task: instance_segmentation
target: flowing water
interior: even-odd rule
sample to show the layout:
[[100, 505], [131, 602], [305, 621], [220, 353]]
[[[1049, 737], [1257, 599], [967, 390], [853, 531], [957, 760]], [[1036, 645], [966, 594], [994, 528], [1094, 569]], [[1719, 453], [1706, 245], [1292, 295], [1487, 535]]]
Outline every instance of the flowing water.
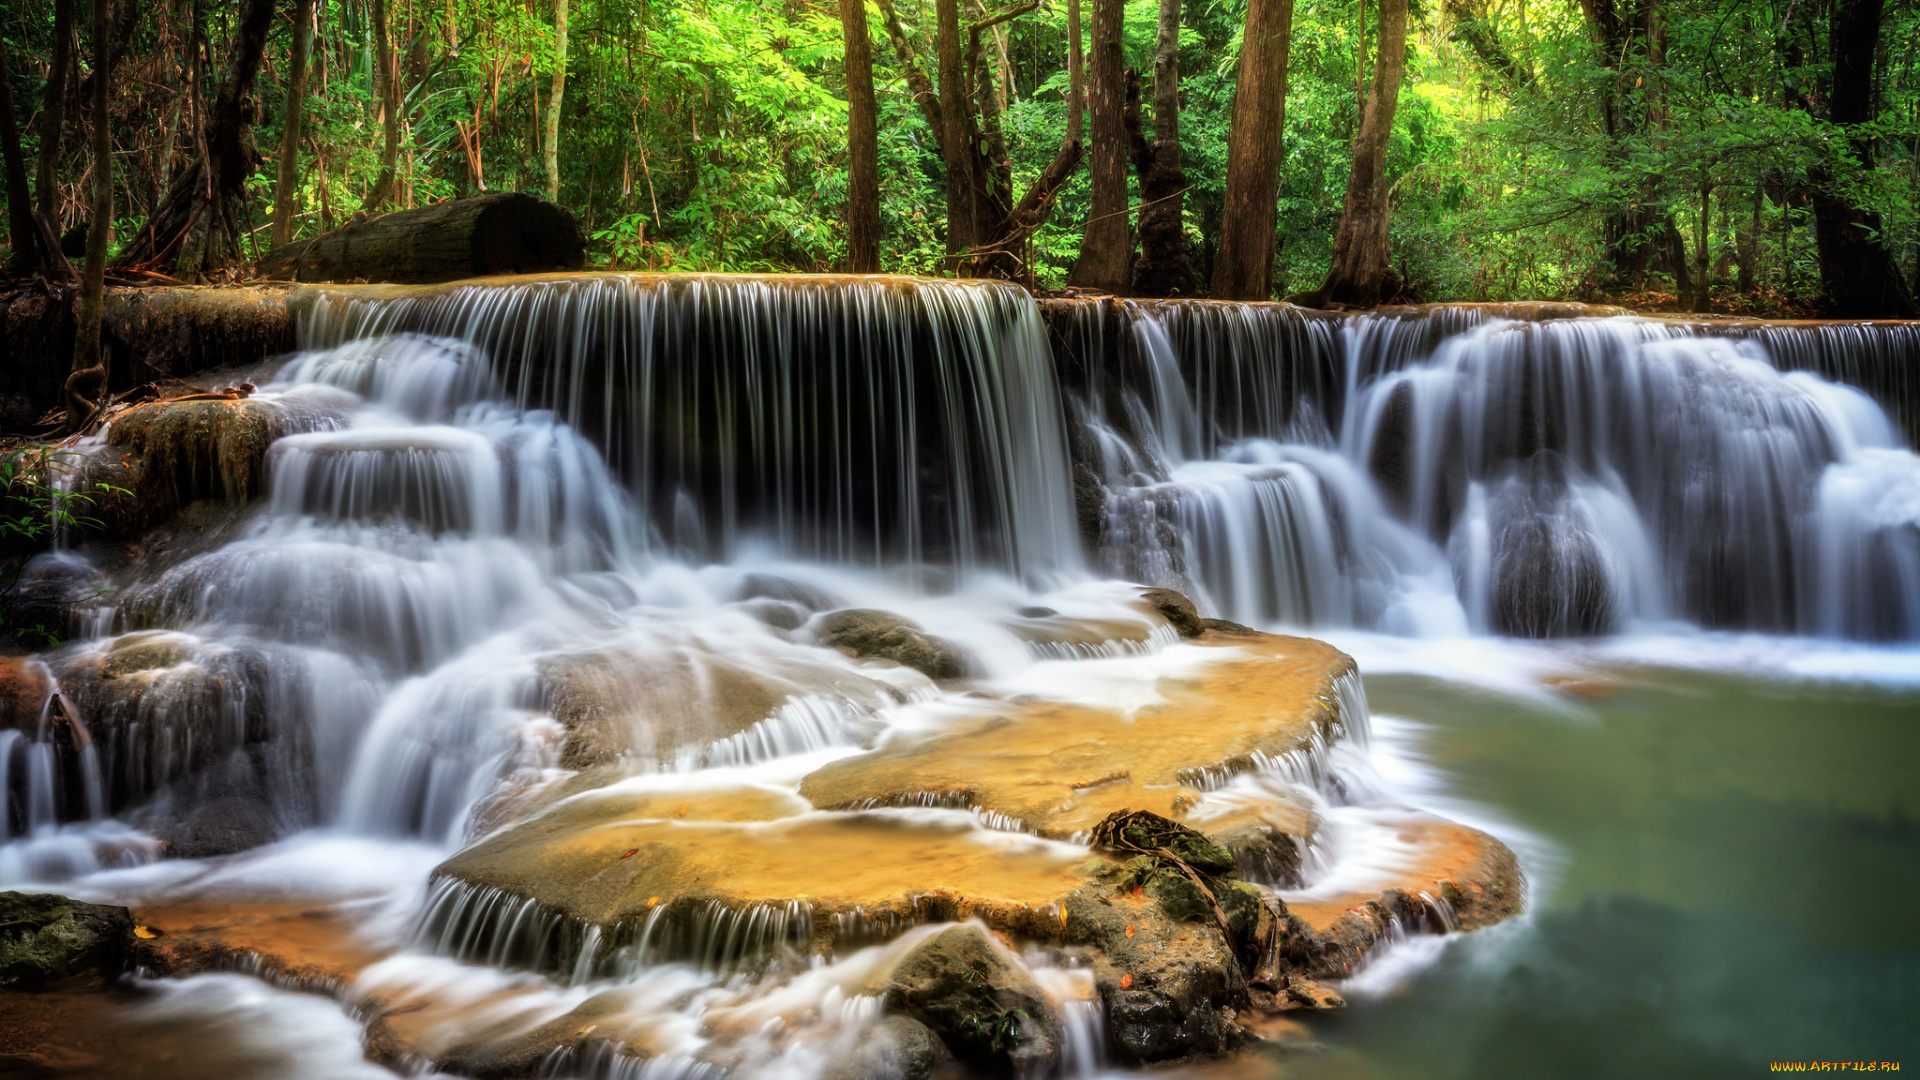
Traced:
[[[673, 955], [589, 939], [567, 972], [448, 928], [534, 925], [512, 898], [428, 887], [438, 861], [585, 782], [673, 800], [732, 791], [804, 815], [793, 785], [827, 760], [972, 715], [968, 693], [1134, 707], [1201, 663], [1134, 606], [1129, 581], [1187, 590], [1209, 616], [1330, 637], [1366, 671], [1377, 733], [1248, 780], [1221, 797], [1305, 802], [1323, 823], [1293, 897], [1389, 878], [1395, 852], [1381, 815], [1419, 806], [1491, 831], [1514, 846], [1533, 885], [1528, 915], [1488, 932], [1402, 943], [1355, 976], [1352, 1010], [1311, 1027], [1332, 1049], [1282, 1066], [1327, 1075], [1701, 1075], [1783, 1058], [1898, 1058], [1919, 968], [1898, 904], [1919, 862], [1908, 806], [1920, 709], [1920, 460], [1908, 450], [1906, 372], [1920, 345], [1908, 326], [1704, 329], [1628, 318], [1529, 321], [1474, 307], [1330, 319], [1271, 305], [1047, 303], [1003, 284], [603, 275], [431, 291], [340, 290], [305, 315], [302, 350], [255, 399], [277, 417], [265, 498], [197, 547], [159, 558], [84, 613], [93, 634], [33, 664], [35, 713], [1, 733], [0, 881], [131, 903], [277, 898], [344, 904], [379, 959], [339, 993], [417, 1012], [420, 1045], [450, 1052], [483, 1030], [533, 1028], [589, 1000], [618, 1002], [595, 1049], [541, 1064], [552, 1076], [814, 1076], [877, 1030], [879, 1003], [862, 989], [929, 931], [918, 927], [822, 964], [745, 979], [735, 959], [790, 937], [804, 909], [715, 924]], [[864, 665], [817, 643], [814, 615], [845, 606], [898, 611], [960, 647], [968, 678], [945, 690], [915, 670]], [[210, 975], [170, 985], [130, 1023], [216, 1032], [224, 1014], [270, 1017], [277, 992]], [[1091, 978], [1039, 951], [1023, 957], [1063, 1020], [1071, 1075], [1107, 1068]], [[931, 807], [885, 810], [905, 827], [1057, 857], [992, 815]], [[253, 1020], [223, 1073], [269, 1076], [315, 1025]], [[270, 845], [228, 858], [160, 858], [229, 849], [235, 831]], [[87, 718], [92, 737], [76, 750], [62, 708]]]

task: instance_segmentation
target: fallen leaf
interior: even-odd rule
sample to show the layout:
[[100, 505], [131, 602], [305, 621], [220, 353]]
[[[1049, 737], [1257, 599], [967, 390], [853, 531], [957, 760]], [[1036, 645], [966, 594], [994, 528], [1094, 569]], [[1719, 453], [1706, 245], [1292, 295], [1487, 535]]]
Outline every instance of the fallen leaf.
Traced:
[[134, 928], [134, 934], [137, 938], [144, 939], [154, 939], [163, 935], [159, 932], [145, 925], [137, 925]]
[[630, 858], [637, 853], [637, 849], [627, 849], [621, 856], [622, 859]]
[[1135, 928], [1133, 924], [1128, 924], [1125, 929], [1125, 936], [1130, 939], [1135, 936]]
[[1133, 983], [1133, 976], [1129, 973], [1123, 975], [1120, 981], [1119, 985], [1121, 989], [1127, 989], [1131, 987]]
[[660, 901], [660, 896], [656, 895], [648, 899], [647, 907], [650, 909], [658, 905]]
[[690, 804], [686, 803], [682, 803], [679, 807], [676, 815], [680, 817], [685, 817], [689, 809]]

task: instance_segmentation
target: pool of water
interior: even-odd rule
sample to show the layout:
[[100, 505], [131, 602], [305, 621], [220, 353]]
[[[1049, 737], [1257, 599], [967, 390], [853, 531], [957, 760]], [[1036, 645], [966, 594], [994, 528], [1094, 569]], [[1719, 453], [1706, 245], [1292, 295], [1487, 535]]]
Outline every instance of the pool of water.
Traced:
[[1518, 849], [1532, 881], [1528, 914], [1510, 924], [1433, 947], [1416, 942], [1355, 980], [1350, 1009], [1309, 1019], [1308, 1028], [1325, 1051], [1274, 1055], [1257, 1071], [1294, 1078], [1679, 1077], [1756, 1075], [1775, 1061], [1920, 1061], [1920, 691], [1630, 667], [1582, 679], [1551, 699], [1485, 691], [1415, 675], [1380, 675], [1366, 680], [1389, 766], [1402, 768], [1422, 796], [1486, 825]]

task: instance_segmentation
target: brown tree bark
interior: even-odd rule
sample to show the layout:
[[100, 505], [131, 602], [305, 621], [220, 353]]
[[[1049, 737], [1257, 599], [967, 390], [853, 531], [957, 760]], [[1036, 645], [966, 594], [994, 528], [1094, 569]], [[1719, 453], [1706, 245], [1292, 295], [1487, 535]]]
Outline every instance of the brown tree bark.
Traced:
[[89, 424], [98, 409], [98, 400], [106, 386], [106, 371], [101, 348], [101, 320], [104, 292], [104, 276], [112, 218], [111, 126], [108, 120], [108, 92], [109, 16], [110, 0], [93, 0], [92, 31], [93, 65], [102, 76], [94, 80], [92, 100], [92, 159], [93, 181], [91, 215], [81, 293], [76, 312], [76, 335], [70, 373], [65, 383], [68, 428], [77, 431]]
[[1079, 255], [1069, 278], [1070, 285], [1125, 295], [1131, 282], [1131, 230], [1128, 209], [1128, 143], [1125, 119], [1125, 72], [1123, 42], [1124, 0], [1093, 0], [1089, 89], [1091, 124], [1090, 172], [1092, 184], [1090, 206]]
[[[558, 145], [560, 135], [561, 113], [565, 90], [568, 43], [568, 0], [555, 0], [555, 35], [557, 55], [552, 79], [543, 148], [547, 199], [556, 203], [559, 198]], [[393, 98], [396, 112], [400, 95], [394, 93]], [[397, 147], [397, 118], [394, 143]]]
[[968, 122], [972, 115], [961, 59], [958, 0], [935, 0], [937, 27], [936, 41], [941, 119], [940, 142], [946, 174], [947, 251], [955, 264], [976, 242], [975, 201], [975, 158], [972, 125]]
[[39, 150], [36, 173], [37, 210], [55, 229], [59, 227], [55, 170], [64, 137], [65, 107], [71, 68], [74, 34], [74, 0], [55, 0], [55, 26], [47, 81], [43, 95]]
[[1472, 0], [1443, 0], [1443, 8], [1453, 24], [1450, 40], [1465, 44], [1485, 66], [1493, 72], [1509, 90], [1516, 89], [1532, 81], [1532, 71], [1515, 57], [1500, 41], [1494, 23]]
[[21, 276], [30, 275], [41, 262], [40, 239], [33, 217], [32, 190], [27, 177], [16, 117], [4, 42], [0, 42], [0, 153], [4, 154], [5, 186], [8, 208], [10, 255], [7, 269], [12, 275]]
[[1191, 295], [1197, 290], [1184, 231], [1184, 197], [1188, 184], [1182, 162], [1179, 135], [1179, 82], [1178, 55], [1182, 0], [1160, 0], [1153, 74], [1154, 138], [1140, 177], [1141, 205], [1139, 217], [1140, 252], [1133, 269], [1132, 289], [1135, 295], [1154, 297]]
[[[1081, 158], [1082, 106], [1079, 49], [1070, 49], [1070, 82], [1067, 130], [1059, 150], [1016, 203], [1012, 198], [1010, 170], [990, 158], [976, 118], [978, 105], [966, 92], [967, 85], [992, 87], [992, 80], [962, 80], [949, 108], [949, 96], [922, 71], [909, 35], [891, 0], [875, 0], [898, 58], [905, 81], [946, 159], [953, 155], [955, 143], [949, 136], [950, 122], [965, 136], [958, 145], [970, 186], [958, 193], [948, 188], [950, 214], [956, 202], [963, 222], [976, 230], [977, 241], [954, 253], [955, 272], [962, 277], [994, 277], [1017, 280], [1028, 276], [1019, 250], [1051, 214], [1057, 196]], [[1038, 0], [1029, 1], [976, 22], [971, 29], [969, 55], [977, 57], [983, 31], [1038, 8]], [[1077, 41], [1078, 0], [1068, 0], [1069, 41]]]
[[299, 157], [307, 82], [308, 55], [314, 11], [314, 0], [297, 0], [282, 135], [276, 163], [276, 180], [271, 242], [275, 247], [291, 241], [298, 207]]
[[[1663, 51], [1657, 0], [1580, 0], [1600, 65], [1615, 74], [1601, 100], [1603, 128], [1610, 141], [1614, 167], [1624, 169], [1628, 143], [1664, 120], [1651, 87], [1642, 85], [1641, 62], [1658, 67]], [[1652, 191], [1642, 191], [1627, 204], [1609, 212], [1603, 224], [1606, 284], [1617, 291], [1645, 288], [1649, 274], [1660, 269], [1672, 275], [1679, 297], [1691, 295], [1692, 285], [1683, 242], [1672, 213]]]
[[[1920, 314], [1914, 296], [1891, 253], [1879, 238], [1882, 222], [1879, 213], [1852, 204], [1835, 186], [1835, 179], [1822, 168], [1810, 178], [1824, 305], [1830, 316], [1852, 318], [1910, 318]], [[1883, 13], [1883, 0], [1835, 0], [1831, 10], [1830, 37], [1833, 68], [1829, 99], [1829, 119], [1844, 130], [1873, 120], [1873, 71]], [[1874, 165], [1874, 145], [1869, 137], [1851, 136], [1849, 150], [1860, 170], [1871, 170]]]
[[1694, 313], [1707, 313], [1711, 311], [1711, 283], [1712, 275], [1710, 267], [1711, 210], [1713, 185], [1703, 181], [1698, 188], [1700, 199], [1700, 211], [1696, 226], [1696, 240], [1694, 260], [1694, 290], [1691, 309]]
[[879, 268], [879, 223], [877, 111], [873, 79], [871, 47], [864, 0], [840, 0], [840, 13], [845, 44], [845, 77], [849, 107], [848, 150], [848, 273], [876, 273]]
[[[376, 93], [381, 103], [383, 139], [379, 173], [363, 204], [363, 210], [372, 211], [382, 208], [394, 194], [396, 169], [400, 135], [400, 95], [397, 55], [392, 48], [386, 0], [371, 0], [371, 18], [374, 41], [374, 72]], [[535, 110], [537, 116], [538, 104], [536, 97]]]
[[1224, 300], [1264, 301], [1271, 299], [1277, 201], [1282, 150], [1293, 0], [1249, 0], [1229, 132], [1228, 162], [1219, 249], [1214, 266], [1210, 296]]
[[375, 216], [271, 250], [259, 260], [259, 271], [267, 277], [314, 282], [364, 280], [409, 283], [431, 283], [470, 277], [576, 269], [584, 265], [585, 242], [577, 220], [565, 209], [530, 194], [513, 191], [451, 200]]
[[231, 62], [199, 133], [203, 149], [200, 159], [180, 171], [146, 224], [137, 231], [119, 258], [120, 265], [169, 269], [177, 276], [194, 279], [241, 261], [245, 184], [259, 162], [253, 139], [250, 101], [273, 19], [275, 0], [245, 0], [231, 47]]
[[1390, 206], [1384, 165], [1405, 64], [1406, 0], [1379, 0], [1379, 30], [1374, 75], [1359, 134], [1353, 143], [1353, 160], [1340, 224], [1335, 240], [1332, 265], [1325, 283], [1310, 298], [1316, 306], [1331, 304], [1360, 307], [1375, 306], [1399, 292], [1399, 282], [1390, 262], [1389, 243]]

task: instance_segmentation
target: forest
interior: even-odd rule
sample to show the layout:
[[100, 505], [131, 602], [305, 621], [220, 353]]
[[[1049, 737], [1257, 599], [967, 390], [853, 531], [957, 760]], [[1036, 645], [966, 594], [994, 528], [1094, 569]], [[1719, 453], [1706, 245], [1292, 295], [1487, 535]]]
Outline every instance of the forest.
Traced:
[[11, 272], [75, 278], [90, 256], [118, 283], [239, 279], [269, 249], [392, 210], [505, 190], [542, 194], [578, 217], [591, 264], [618, 269], [994, 276], [1043, 290], [1079, 287], [1121, 295], [1293, 300], [1317, 306], [1522, 298], [1612, 301], [1647, 310], [1862, 317], [1913, 316], [1920, 232], [1920, 5], [1898, 0], [1040, 0], [996, 9], [968, 0], [356, 0], [19, 0], [0, 18]]

